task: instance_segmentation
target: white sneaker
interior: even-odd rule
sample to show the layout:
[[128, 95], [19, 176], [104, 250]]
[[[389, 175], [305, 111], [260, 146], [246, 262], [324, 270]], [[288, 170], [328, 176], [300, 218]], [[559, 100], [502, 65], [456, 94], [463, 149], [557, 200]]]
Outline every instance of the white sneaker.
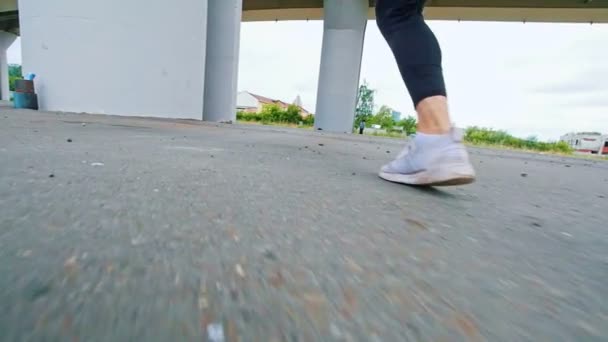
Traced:
[[462, 133], [454, 128], [451, 133], [443, 136], [439, 136], [431, 143], [424, 143], [423, 139], [414, 139], [408, 143], [401, 153], [390, 163], [382, 167], [379, 176], [388, 181], [410, 185], [427, 186], [446, 186], [470, 184], [475, 181], [475, 172], [470, 162], [466, 148], [462, 143]]

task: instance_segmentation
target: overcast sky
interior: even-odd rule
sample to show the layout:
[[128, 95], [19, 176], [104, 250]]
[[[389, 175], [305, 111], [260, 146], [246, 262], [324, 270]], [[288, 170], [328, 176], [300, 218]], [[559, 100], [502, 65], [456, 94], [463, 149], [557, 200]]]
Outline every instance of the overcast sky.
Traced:
[[[543, 139], [558, 139], [560, 135], [573, 130], [590, 130], [608, 133], [608, 25], [563, 24], [442, 22], [429, 22], [442, 44], [445, 74], [453, 120], [460, 126], [476, 125], [506, 130], [520, 137], [535, 135]], [[246, 23], [242, 25], [239, 89], [290, 102], [299, 94], [306, 108], [314, 112], [322, 36], [322, 21], [284, 22]], [[406, 114], [414, 114], [413, 108], [390, 51], [381, 36], [374, 22], [370, 21], [367, 29], [361, 76], [376, 90], [376, 106], [387, 105]], [[9, 51], [9, 62], [20, 62], [19, 44], [15, 43]]]

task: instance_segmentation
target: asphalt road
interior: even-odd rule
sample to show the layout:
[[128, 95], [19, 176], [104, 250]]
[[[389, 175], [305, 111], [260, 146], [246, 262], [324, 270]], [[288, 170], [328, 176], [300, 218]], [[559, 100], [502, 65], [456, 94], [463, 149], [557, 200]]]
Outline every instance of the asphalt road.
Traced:
[[379, 166], [399, 152], [401, 142], [389, 139], [316, 133], [310, 131], [178, 121], [16, 111], [0, 108], [0, 340], [5, 341], [221, 341], [347, 341], [606, 341], [608, 337], [608, 162], [480, 149], [470, 150], [479, 176], [475, 184], [460, 188], [421, 189], [387, 183], [375, 176]]

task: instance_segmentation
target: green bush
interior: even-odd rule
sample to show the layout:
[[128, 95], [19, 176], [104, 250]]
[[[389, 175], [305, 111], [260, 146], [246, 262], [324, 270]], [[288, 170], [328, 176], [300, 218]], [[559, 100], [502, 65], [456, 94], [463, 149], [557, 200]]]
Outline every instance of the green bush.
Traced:
[[291, 105], [285, 110], [284, 110], [276, 104], [264, 105], [260, 113], [237, 112], [237, 120], [243, 121], [260, 122], [265, 124], [274, 123], [283, 123], [298, 124], [302, 121], [304, 125], [314, 125], [314, 116], [311, 115], [305, 118], [302, 118], [299, 107]]
[[563, 141], [559, 141], [559, 142], [554, 143], [554, 150], [558, 152], [569, 154], [573, 152], [573, 150], [569, 144], [567, 142]]
[[9, 64], [9, 87], [10, 91], [14, 91], [15, 89], [15, 80], [19, 79], [23, 79], [22, 72], [22, 68], [20, 65], [14, 64]]
[[366, 121], [367, 124], [370, 125], [376, 124], [381, 126], [384, 129], [388, 131], [396, 124], [392, 117], [392, 110], [387, 106], [382, 106], [378, 112]]
[[261, 121], [266, 124], [274, 122], [282, 122], [281, 117], [282, 111], [278, 105], [277, 105], [271, 104], [273, 105], [264, 105], [261, 112], [258, 114], [260, 114], [262, 119]]
[[409, 116], [404, 119], [403, 119], [396, 123], [396, 126], [403, 127], [404, 132], [408, 135], [408, 136], [416, 133], [417, 125], [417, 119], [411, 116]]
[[237, 111], [237, 120], [244, 121], [250, 121], [257, 122], [262, 121], [262, 118], [260, 114], [259, 113], [255, 113], [243, 112], [239, 111], [238, 113]]
[[572, 153], [572, 150], [568, 144], [564, 142], [541, 142], [535, 137], [530, 137], [526, 139], [517, 138], [502, 130], [495, 130], [487, 128], [482, 128], [475, 126], [467, 128], [465, 131], [464, 140], [472, 144], [485, 145], [490, 145], [503, 146], [513, 148], [539, 151], [544, 152]]
[[307, 126], [312, 126], [314, 125], [314, 121], [315, 119], [314, 115], [310, 114], [302, 120], [303, 124]]
[[290, 105], [287, 109], [283, 114], [283, 118], [284, 122], [294, 123], [298, 123], [302, 121], [302, 118], [300, 110], [296, 105]]

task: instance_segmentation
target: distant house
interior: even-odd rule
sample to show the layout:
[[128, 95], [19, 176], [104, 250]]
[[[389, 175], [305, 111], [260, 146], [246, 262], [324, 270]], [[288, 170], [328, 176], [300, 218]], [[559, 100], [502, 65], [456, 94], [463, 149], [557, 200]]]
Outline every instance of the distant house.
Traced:
[[608, 154], [608, 135], [603, 135], [597, 132], [581, 132], [577, 133], [569, 133], [561, 137], [560, 140], [569, 144], [571, 148], [580, 153], [603, 154]]
[[302, 117], [306, 117], [312, 114], [304, 108], [302, 106], [301, 100], [299, 95], [292, 103], [287, 103], [283, 101], [262, 96], [245, 91], [242, 91], [237, 94], [237, 111], [241, 111], [246, 112], [255, 113], [259, 112], [263, 109], [264, 105], [268, 105], [273, 104], [278, 106], [283, 110], [287, 109], [290, 105], [294, 105], [298, 107], [300, 111]]

